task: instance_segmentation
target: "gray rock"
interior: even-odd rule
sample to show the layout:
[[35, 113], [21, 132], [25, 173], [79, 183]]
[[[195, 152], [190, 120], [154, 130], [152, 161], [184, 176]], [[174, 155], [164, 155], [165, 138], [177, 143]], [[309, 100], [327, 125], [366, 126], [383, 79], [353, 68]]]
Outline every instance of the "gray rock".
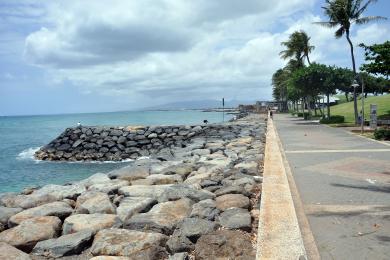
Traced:
[[121, 187], [128, 186], [129, 184], [129, 182], [125, 180], [118, 180], [114, 179], [109, 182], [105, 183], [97, 183], [92, 185], [88, 187], [88, 190], [93, 191], [98, 191], [110, 194], [110, 193], [114, 193], [118, 191]]
[[64, 143], [66, 144], [63, 144], [58, 147], [57, 148], [58, 151], [65, 151], [69, 149], [70, 148], [71, 148], [70, 144]]
[[183, 180], [181, 176], [176, 174], [172, 175], [154, 174], [152, 175], [151, 175], [146, 178], [147, 180], [151, 180], [153, 185], [174, 184], [177, 183], [181, 183]]
[[95, 237], [91, 250], [93, 255], [100, 255], [123, 256], [129, 257], [131, 259], [164, 259], [168, 256], [164, 248], [167, 237], [158, 233], [149, 233], [131, 230], [119, 229], [106, 229], [98, 232]]
[[152, 133], [147, 136], [149, 139], [157, 138], [157, 134], [156, 133]]
[[167, 189], [168, 191], [168, 188], [173, 185], [168, 184], [166, 185], [152, 185], [154, 186], [146, 185], [136, 185], [121, 187], [119, 190], [119, 194], [121, 194], [128, 197], [143, 197], [152, 198], [158, 200]]
[[111, 179], [106, 175], [108, 174], [100, 173], [96, 173], [85, 179], [77, 183], [86, 186], [87, 188], [92, 185], [96, 184], [107, 183], [111, 181]]
[[117, 141], [118, 144], [122, 144], [126, 142], [127, 140], [127, 138], [123, 136], [120, 136]]
[[241, 194], [226, 194], [216, 198], [216, 204], [218, 209], [222, 211], [226, 210], [230, 208], [248, 208], [250, 204], [248, 197], [246, 197]]
[[147, 212], [153, 205], [157, 203], [157, 200], [151, 198], [139, 197], [127, 197], [122, 199], [118, 208], [117, 209], [117, 214], [123, 223], [124, 222], [126, 221], [135, 214], [143, 212]]
[[56, 237], [60, 229], [61, 225], [61, 221], [58, 217], [50, 216], [45, 216], [43, 217], [37, 217], [31, 218], [22, 222], [17, 226], [10, 229], [4, 231], [0, 233], [0, 242], [4, 242], [16, 247], [26, 252], [30, 252], [37, 242], [45, 240]]
[[70, 215], [73, 211], [73, 208], [68, 204], [69, 203], [57, 201], [59, 202], [54, 202], [46, 204], [36, 207], [24, 210], [14, 215], [9, 219], [8, 223], [10, 227], [20, 224], [23, 221], [34, 217], [45, 216], [55, 216], [61, 218], [59, 219], [63, 219]]
[[107, 194], [102, 192], [96, 191], [89, 191], [84, 193], [77, 198], [76, 207], [76, 212], [78, 213], [82, 213], [89, 214], [98, 213], [115, 214], [116, 210], [116, 207], [111, 203], [110, 199]]
[[149, 212], [145, 213], [138, 214], [134, 216], [125, 222], [124, 227], [129, 229], [142, 230], [150, 230], [156, 232], [167, 234], [171, 234], [175, 227], [177, 223], [189, 215], [191, 212], [192, 201], [188, 199], [184, 198], [176, 201], [171, 201], [160, 203], [154, 206]]
[[189, 258], [188, 254], [187, 252], [183, 252], [181, 253], [177, 253], [173, 255], [169, 256], [168, 260], [188, 260]]
[[177, 229], [181, 231], [179, 232], [194, 242], [202, 235], [209, 233], [215, 230], [217, 226], [215, 223], [204, 219], [198, 218], [186, 218], [181, 221], [177, 227]]
[[248, 197], [251, 194], [245, 190], [242, 186], [222, 186], [221, 188], [214, 192], [216, 196], [221, 196], [227, 194], [241, 194]]
[[32, 254], [37, 255], [55, 258], [77, 254], [81, 253], [84, 249], [88, 247], [91, 243], [93, 232], [89, 230], [85, 230], [79, 232], [62, 236], [61, 237], [38, 242], [33, 249]]
[[195, 259], [205, 260], [208, 259], [239, 259], [237, 260], [256, 259], [256, 251], [252, 244], [250, 235], [239, 231], [225, 230], [219, 230], [202, 236], [198, 241], [195, 248]]
[[191, 240], [190, 240], [178, 230], [175, 230], [174, 232], [167, 242], [166, 245], [170, 253], [184, 252], [188, 252], [194, 250], [195, 246]]
[[130, 181], [138, 179], [145, 178], [150, 175], [150, 167], [148, 166], [142, 166], [132, 165], [130, 166], [124, 167], [117, 170], [115, 170], [109, 173], [108, 176], [113, 179], [114, 178]]
[[40, 189], [33, 192], [32, 195], [42, 196], [47, 195], [55, 197], [57, 200], [61, 200], [67, 198], [74, 199], [86, 190], [85, 186], [80, 184], [76, 184], [63, 186], [62, 185], [48, 184], [50, 185], [46, 185]]
[[10, 259], [15, 260], [29, 260], [31, 259], [29, 255], [4, 242], [0, 242], [0, 259], [2, 260], [6, 260]]
[[196, 202], [207, 199], [211, 199], [216, 198], [214, 194], [208, 191], [204, 190], [197, 190], [193, 188], [189, 185], [181, 184], [176, 184], [169, 187], [169, 188], [164, 191], [158, 199], [160, 201], [167, 201], [176, 200], [185, 197], [190, 199]]
[[219, 220], [220, 224], [224, 227], [228, 229], [241, 229], [246, 231], [250, 231], [251, 229], [251, 218], [250, 214], [247, 209], [237, 208], [232, 208], [225, 211], [220, 215]]
[[117, 137], [122, 136], [123, 132], [124, 131], [120, 130], [114, 129], [115, 130], [111, 130], [109, 134], [111, 136], [119, 136]]
[[51, 195], [45, 194], [33, 194], [35, 193], [28, 195], [11, 195], [1, 196], [0, 201], [4, 206], [12, 208], [23, 208], [25, 209], [34, 207], [58, 200], [57, 199], [57, 198]]
[[72, 145], [73, 148], [75, 148], [79, 146], [81, 144], [82, 144], [83, 141], [79, 139], [75, 141]]
[[192, 151], [193, 156], [194, 155], [205, 156], [210, 154], [211, 153], [209, 149], [196, 149]]
[[22, 211], [24, 209], [20, 208], [11, 208], [0, 206], [0, 223], [6, 225], [7, 225], [9, 218], [18, 213]]
[[217, 217], [220, 212], [220, 210], [216, 208], [216, 204], [214, 200], [208, 199], [200, 201], [199, 202], [193, 205], [192, 210], [190, 217], [197, 217], [213, 221]]
[[102, 229], [113, 227], [120, 227], [122, 224], [120, 220], [116, 215], [112, 214], [94, 214], [79, 214], [73, 215], [65, 219], [63, 226], [63, 235], [74, 233], [85, 230], [92, 230], [94, 233]]

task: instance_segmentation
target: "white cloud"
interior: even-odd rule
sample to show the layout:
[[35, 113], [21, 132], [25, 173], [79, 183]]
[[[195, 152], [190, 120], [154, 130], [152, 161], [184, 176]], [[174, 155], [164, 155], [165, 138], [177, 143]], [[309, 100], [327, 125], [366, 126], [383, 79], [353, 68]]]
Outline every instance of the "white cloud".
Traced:
[[[343, 40], [335, 40], [331, 30], [311, 24], [321, 19], [310, 12], [315, 0], [267, 1], [249, 0], [244, 2], [237, 0], [216, 1], [202, 0], [195, 1], [161, 0], [128, 1], [114, 0], [109, 2], [97, 1], [68, 1], [46, 2], [45, 27], [28, 35], [25, 42], [25, 57], [30, 63], [38, 65], [47, 71], [53, 82], [64, 82], [69, 81], [78, 86], [86, 93], [95, 92], [118, 97], [130, 98], [141, 103], [145, 100], [153, 100], [157, 102], [167, 102], [177, 100], [227, 97], [240, 99], [267, 99], [271, 97], [270, 79], [273, 72], [285, 64], [278, 55], [281, 50], [280, 42], [286, 40], [292, 31], [304, 29], [312, 38], [312, 43], [316, 48], [311, 57], [315, 61], [349, 65], [348, 47]], [[362, 27], [355, 37], [360, 39], [362, 34], [372, 40], [377, 40], [374, 33], [369, 34], [373, 28]], [[378, 38], [388, 35], [388, 30], [383, 30]]]

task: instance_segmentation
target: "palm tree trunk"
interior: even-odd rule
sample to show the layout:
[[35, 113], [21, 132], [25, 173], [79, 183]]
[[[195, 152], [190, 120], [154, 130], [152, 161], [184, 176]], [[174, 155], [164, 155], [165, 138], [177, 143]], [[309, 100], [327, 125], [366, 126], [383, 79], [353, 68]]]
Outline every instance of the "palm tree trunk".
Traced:
[[[349, 34], [349, 30], [346, 30], [346, 37], [348, 42], [350, 46], [351, 56], [352, 60], [352, 64], [353, 68], [354, 76], [356, 76], [356, 68], [354, 54], [354, 48], [351, 40]], [[354, 108], [355, 124], [359, 123], [358, 122], [358, 118], [357, 103], [356, 93], [356, 89], [355, 87], [353, 92], [354, 100]]]
[[306, 55], [306, 58], [309, 65], [311, 65], [310, 58], [309, 60], [309, 55]]

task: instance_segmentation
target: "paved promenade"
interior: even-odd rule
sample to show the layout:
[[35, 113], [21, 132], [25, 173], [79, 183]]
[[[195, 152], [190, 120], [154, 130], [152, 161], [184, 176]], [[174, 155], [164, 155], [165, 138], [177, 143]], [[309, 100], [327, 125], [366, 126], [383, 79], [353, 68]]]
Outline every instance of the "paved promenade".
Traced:
[[377, 142], [349, 134], [344, 130], [332, 128], [309, 122], [287, 115], [276, 114], [274, 120], [287, 159], [301, 199], [312, 232], [322, 259], [390, 259], [390, 145]]

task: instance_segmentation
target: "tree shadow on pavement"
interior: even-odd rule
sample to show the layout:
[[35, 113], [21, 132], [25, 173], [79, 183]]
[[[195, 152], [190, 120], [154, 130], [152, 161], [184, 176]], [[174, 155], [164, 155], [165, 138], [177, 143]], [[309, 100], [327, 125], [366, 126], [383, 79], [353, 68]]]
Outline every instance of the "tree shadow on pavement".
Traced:
[[390, 185], [388, 186], [384, 186], [364, 185], [358, 186], [360, 185], [351, 185], [335, 183], [333, 183], [330, 185], [337, 187], [349, 188], [356, 189], [366, 190], [369, 191], [386, 193], [390, 193]]

